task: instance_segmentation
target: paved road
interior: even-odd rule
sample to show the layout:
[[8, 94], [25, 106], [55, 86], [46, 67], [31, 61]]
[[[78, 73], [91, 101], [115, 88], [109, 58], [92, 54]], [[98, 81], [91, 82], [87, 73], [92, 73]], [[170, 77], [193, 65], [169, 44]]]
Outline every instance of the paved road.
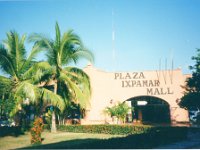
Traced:
[[158, 147], [155, 149], [200, 149], [200, 131], [195, 131], [197, 132], [191, 131], [188, 132], [188, 136], [187, 140], [182, 141], [180, 142], [174, 143], [167, 145]]

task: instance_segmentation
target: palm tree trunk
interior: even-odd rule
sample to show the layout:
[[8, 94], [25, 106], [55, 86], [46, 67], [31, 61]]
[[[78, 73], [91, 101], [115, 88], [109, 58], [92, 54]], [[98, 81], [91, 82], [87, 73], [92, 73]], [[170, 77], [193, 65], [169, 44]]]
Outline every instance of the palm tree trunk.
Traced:
[[51, 131], [52, 133], [56, 133], [57, 132], [56, 123], [55, 110], [53, 110], [52, 115], [52, 124]]
[[[56, 120], [55, 109], [54, 107], [52, 114], [52, 124], [51, 131], [52, 133], [56, 133], [57, 131], [56, 124]], [[54, 93], [57, 94], [57, 83], [55, 80], [54, 87]]]

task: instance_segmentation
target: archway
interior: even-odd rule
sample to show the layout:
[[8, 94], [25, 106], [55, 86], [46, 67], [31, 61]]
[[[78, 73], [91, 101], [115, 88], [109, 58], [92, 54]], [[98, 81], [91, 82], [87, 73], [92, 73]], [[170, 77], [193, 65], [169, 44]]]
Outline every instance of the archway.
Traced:
[[135, 119], [140, 121], [144, 123], [170, 123], [170, 115], [169, 104], [165, 101], [159, 98], [151, 96], [140, 96], [132, 98], [131, 98], [126, 101], [131, 101], [131, 106], [134, 107], [134, 110], [132, 114], [132, 119]]

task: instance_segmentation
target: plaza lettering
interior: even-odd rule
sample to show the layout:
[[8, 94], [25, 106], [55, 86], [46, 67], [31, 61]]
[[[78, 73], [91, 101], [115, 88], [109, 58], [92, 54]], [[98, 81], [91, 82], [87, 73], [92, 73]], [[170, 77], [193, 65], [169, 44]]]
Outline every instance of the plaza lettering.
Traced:
[[115, 73], [115, 79], [122, 79], [120, 80], [125, 79], [125, 80], [128, 79], [144, 79], [145, 78], [143, 72], [134, 72], [132, 73]]
[[122, 80], [121, 84], [122, 82], [122, 87], [156, 87], [160, 85], [160, 84], [159, 80]]
[[146, 94], [149, 95], [161, 95], [174, 94], [172, 90], [168, 87], [160, 87], [160, 81], [158, 80], [147, 80], [143, 72], [134, 72], [130, 73], [115, 73], [114, 75], [114, 79], [116, 80], [120, 80], [122, 89], [123, 88], [145, 88], [140, 90], [144, 90], [146, 89]]

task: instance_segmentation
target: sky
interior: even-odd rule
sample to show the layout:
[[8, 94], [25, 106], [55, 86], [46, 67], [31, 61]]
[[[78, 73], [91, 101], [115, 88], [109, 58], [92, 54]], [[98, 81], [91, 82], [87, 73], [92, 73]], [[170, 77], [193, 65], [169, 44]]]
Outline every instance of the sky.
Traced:
[[[197, 48], [200, 48], [200, 0], [46, 0], [18, 1], [14, 1], [0, 1], [0, 42], [6, 38], [6, 33], [11, 30], [17, 31], [20, 35], [24, 34], [29, 35], [32, 33], [41, 33], [46, 34], [52, 38], [55, 38], [55, 23], [58, 22], [62, 33], [71, 29], [80, 36], [85, 46], [94, 53], [95, 58], [94, 65], [98, 69], [110, 72], [123, 71], [140, 71], [166, 69], [171, 69], [173, 59], [173, 69], [181, 68], [184, 73], [191, 73], [187, 66], [195, 64], [191, 57], [196, 55]], [[78, 67], [83, 68], [89, 63], [85, 60], [79, 60]], [[26, 42], [26, 49], [30, 50], [33, 43]], [[45, 57], [42, 54], [36, 59], [44, 61]]]

